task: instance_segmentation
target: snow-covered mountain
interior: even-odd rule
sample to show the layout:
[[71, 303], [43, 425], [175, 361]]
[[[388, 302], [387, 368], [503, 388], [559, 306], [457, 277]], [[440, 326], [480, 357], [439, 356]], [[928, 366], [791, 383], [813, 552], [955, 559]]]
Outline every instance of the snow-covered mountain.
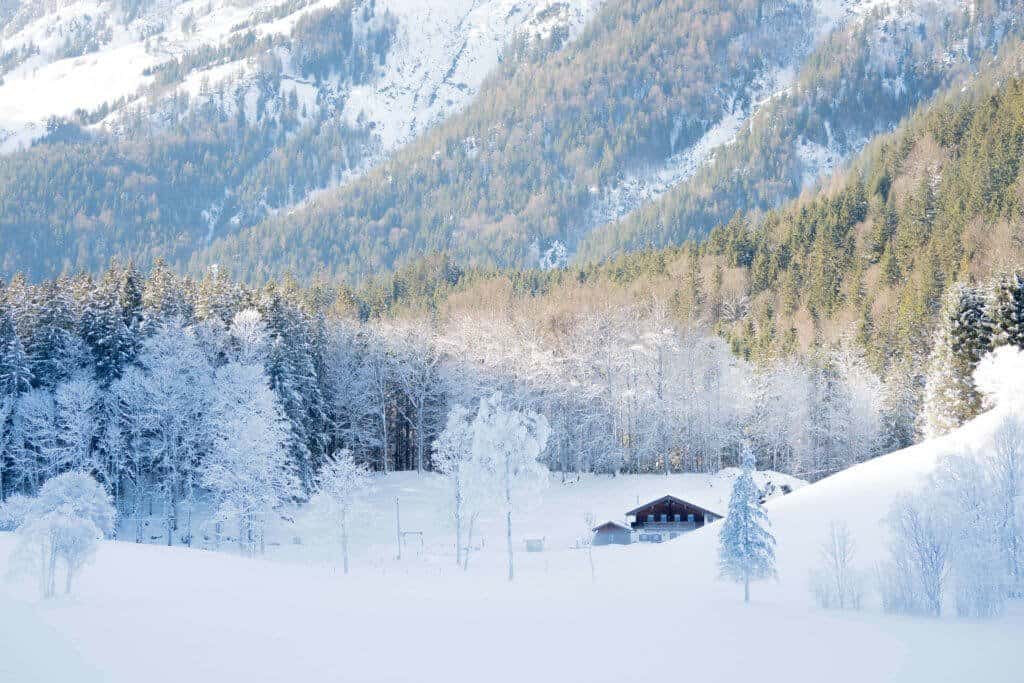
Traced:
[[466, 263], [534, 268], [604, 258], [629, 250], [699, 238], [738, 211], [771, 209], [807, 190], [935, 95], [978, 75], [1023, 30], [1020, 0], [971, 9], [958, 0], [783, 0], [716, 4], [701, 0], [640, 0], [628, 6], [588, 0], [303, 0], [108, 2], [84, 0], [66, 3], [22, 2], [0, 11], [0, 186], [2, 271], [45, 276], [76, 268], [97, 269], [117, 255], [145, 264], [160, 256], [184, 270], [228, 262], [243, 278], [321, 270], [356, 281], [444, 250]]
[[[374, 128], [385, 150], [391, 149], [467, 104], [498, 61], [504, 47], [515, 35], [548, 36], [556, 31], [575, 36], [597, 5], [597, 0], [453, 0], [432, 3], [409, 0], [292, 0], [288, 1], [166, 0], [131, 2], [80, 0], [72, 2], [24, 1], [0, 14], [0, 151], [8, 152], [24, 147], [45, 134], [48, 119], [103, 111], [96, 125], [116, 129], [128, 110], [162, 110], [161, 103], [187, 92], [198, 103], [213, 99], [225, 113], [256, 120], [259, 97], [258, 79], [269, 67], [267, 60], [241, 46], [260, 40], [274, 40], [281, 81], [275, 94], [285, 99], [293, 92], [307, 117], [326, 105], [339, 110], [347, 120]], [[327, 65], [325, 77], [312, 82], [295, 63], [293, 54], [304, 50], [303, 36], [295, 32], [301, 21], [341, 7], [353, 15], [353, 50], [369, 51], [378, 59], [361, 83], [352, 88], [350, 75]], [[361, 39], [385, 26], [384, 45], [359, 44]], [[170, 78], [161, 78], [170, 62], [189, 61]]]

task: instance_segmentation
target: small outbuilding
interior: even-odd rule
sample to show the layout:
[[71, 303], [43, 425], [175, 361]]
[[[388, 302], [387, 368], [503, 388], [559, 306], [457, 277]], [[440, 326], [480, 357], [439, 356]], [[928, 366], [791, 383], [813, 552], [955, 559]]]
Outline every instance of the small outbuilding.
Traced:
[[592, 529], [593, 533], [592, 544], [596, 546], [613, 544], [622, 545], [627, 545], [632, 542], [633, 532], [628, 526], [612, 521], [608, 521]]

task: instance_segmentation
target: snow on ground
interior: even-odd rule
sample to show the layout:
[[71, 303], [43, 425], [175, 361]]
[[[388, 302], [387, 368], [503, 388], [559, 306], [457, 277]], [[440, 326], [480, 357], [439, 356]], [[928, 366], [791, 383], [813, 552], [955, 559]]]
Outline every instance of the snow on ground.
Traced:
[[[871, 461], [768, 503], [778, 542], [779, 580], [754, 584], [752, 604], [743, 606], [740, 587], [716, 581], [716, 525], [664, 544], [594, 548], [595, 578], [592, 582], [586, 552], [567, 548], [584, 510], [610, 517], [668, 489], [721, 501], [730, 476], [588, 478], [573, 484], [554, 483], [539, 506], [519, 521], [519, 530], [550, 535], [545, 553], [517, 552], [518, 576], [514, 584], [503, 581], [501, 536], [489, 539], [464, 573], [441, 550], [445, 533], [433, 528], [423, 557], [408, 548], [401, 561], [378, 555], [393, 527], [392, 494], [400, 497], [404, 529], [439, 521], [446, 506], [442, 483], [434, 477], [390, 476], [379, 483], [375, 499], [376, 520], [364, 532], [373, 542], [353, 548], [353, 573], [345, 577], [323, 562], [250, 560], [224, 553], [114, 542], [104, 543], [94, 565], [84, 571], [73, 595], [42, 604], [29, 587], [6, 583], [0, 591], [0, 680], [225, 681], [610, 681], [662, 680], [828, 682], [898, 681], [902, 683], [977, 680], [995, 683], [1020, 681], [1020, 644], [1024, 638], [1024, 604], [1013, 603], [1007, 616], [991, 621], [894, 617], [881, 614], [872, 598], [863, 612], [824, 612], [813, 606], [806, 583], [831, 520], [846, 520], [855, 536], [860, 567], [869, 568], [881, 557], [886, 543], [881, 522], [893, 497], [919, 484], [943, 454], [972, 452], [989, 444], [999, 416], [990, 412], [950, 436]], [[14, 541], [9, 534], [0, 534], [0, 571]], [[283, 557], [296, 549], [274, 548]]]

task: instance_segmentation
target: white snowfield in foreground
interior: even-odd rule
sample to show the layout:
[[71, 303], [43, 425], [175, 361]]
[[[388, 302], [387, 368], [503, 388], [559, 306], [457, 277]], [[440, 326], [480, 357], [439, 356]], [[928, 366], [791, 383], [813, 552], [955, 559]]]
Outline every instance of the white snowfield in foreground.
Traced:
[[[550, 530], [546, 553], [517, 553], [518, 579], [510, 585], [502, 579], [500, 537], [489, 532], [485, 548], [472, 557], [468, 573], [455, 569], [453, 559], [430, 552], [448, 530], [423, 528], [428, 547], [422, 558], [409, 546], [402, 560], [382, 559], [371, 543], [353, 547], [353, 573], [346, 577], [327, 565], [285, 560], [249, 560], [223, 553], [114, 542], [104, 543], [94, 564], [84, 570], [72, 596], [39, 603], [31, 586], [5, 584], [0, 590], [0, 681], [445, 681], [630, 681], [651, 680], [831, 682], [897, 681], [903, 683], [952, 681], [1021, 682], [1024, 605], [1013, 601], [1006, 616], [989, 621], [895, 617], [881, 614], [875, 593], [862, 612], [825, 612], [813, 606], [807, 578], [833, 519], [848, 522], [857, 544], [857, 566], [870, 570], [885, 553], [886, 536], [881, 522], [894, 496], [918, 485], [943, 454], [973, 452], [989, 444], [1000, 415], [989, 413], [947, 437], [880, 458], [768, 503], [778, 542], [779, 580], [754, 583], [752, 604], [743, 606], [741, 587], [717, 581], [717, 527], [713, 525], [663, 545], [594, 548], [596, 580], [592, 582], [585, 552], [566, 547], [585, 510], [601, 515], [640, 496], [667, 488], [712, 502], [729, 483], [705, 476], [592, 478], [570, 485], [553, 484], [541, 505], [519, 522], [516, 537]], [[432, 511], [442, 520], [446, 504], [436, 478], [399, 475], [380, 481], [374, 501], [378, 519], [366, 528], [374, 535], [393, 525], [393, 495], [405, 501], [404, 529], [426, 524]], [[10, 534], [0, 534], [0, 572], [14, 542]], [[281, 557], [301, 551], [283, 546], [274, 550]]]

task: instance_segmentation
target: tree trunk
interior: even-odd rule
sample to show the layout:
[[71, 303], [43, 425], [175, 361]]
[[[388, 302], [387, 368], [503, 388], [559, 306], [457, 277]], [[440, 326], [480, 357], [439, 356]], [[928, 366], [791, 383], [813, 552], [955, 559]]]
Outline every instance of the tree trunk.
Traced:
[[508, 563], [508, 578], [511, 582], [514, 578], [513, 552], [512, 539], [512, 506], [511, 483], [511, 466], [510, 457], [507, 453], [505, 456], [506, 514], [506, 528]]
[[456, 558], [457, 566], [461, 566], [463, 549], [462, 540], [462, 499], [461, 488], [457, 482], [455, 496], [455, 511], [454, 511], [456, 531]]
[[396, 497], [395, 501], [396, 517], [396, 545], [397, 549], [396, 556], [396, 560], [401, 560], [401, 553], [402, 549], [401, 536], [400, 513], [400, 507], [399, 498]]
[[745, 574], [744, 579], [744, 602], [749, 604], [750, 598], [750, 588], [749, 590], [750, 583], [749, 576]]
[[167, 533], [167, 546], [173, 546], [173, 533], [176, 525], [175, 512], [175, 504], [173, 494], [168, 486], [168, 492], [165, 501], [165, 522]]
[[506, 517], [507, 525], [507, 540], [508, 562], [508, 580], [512, 581], [514, 578], [513, 551], [512, 542], [512, 514], [511, 509], [508, 509]]
[[470, 516], [466, 547], [464, 552], [463, 565], [463, 569], [464, 571], [468, 570], [468, 565], [470, 553], [470, 549], [472, 544], [473, 530], [476, 517], [476, 513]]
[[343, 511], [341, 519], [341, 536], [343, 560], [343, 571], [346, 576], [349, 572], [348, 538], [347, 531], [347, 521], [345, 513]]

